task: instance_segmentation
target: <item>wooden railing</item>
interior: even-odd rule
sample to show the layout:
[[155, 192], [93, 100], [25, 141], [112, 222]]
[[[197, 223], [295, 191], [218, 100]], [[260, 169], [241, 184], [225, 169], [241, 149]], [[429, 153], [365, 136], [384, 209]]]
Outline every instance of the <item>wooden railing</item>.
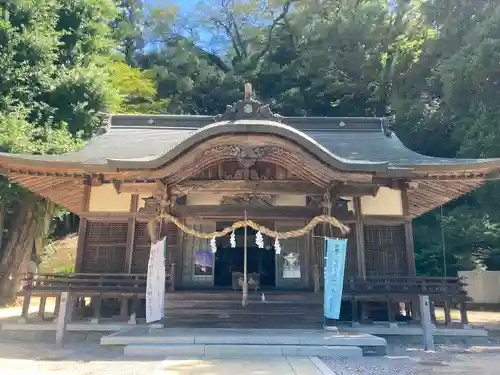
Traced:
[[452, 299], [461, 300], [467, 300], [467, 295], [464, 286], [466, 285], [463, 280], [457, 277], [423, 277], [417, 276], [413, 277], [395, 276], [386, 276], [382, 277], [351, 278], [344, 280], [343, 294], [347, 297], [359, 297], [364, 296], [369, 297], [373, 296], [404, 297], [422, 295], [429, 295], [435, 300], [448, 300]]
[[[105, 298], [117, 298], [122, 300], [121, 315], [128, 316], [128, 299], [138, 300], [146, 295], [147, 274], [126, 274], [104, 273], [73, 273], [69, 274], [61, 273], [41, 273], [35, 274], [29, 273], [23, 280], [21, 294], [24, 298], [22, 315], [27, 318], [29, 311], [30, 302], [32, 296], [41, 297], [40, 308], [39, 314], [43, 317], [45, 310], [45, 304], [47, 297], [56, 297], [56, 302], [55, 313], [58, 313], [60, 297], [63, 292], [70, 292], [72, 297], [78, 300], [87, 297], [91, 297], [94, 302], [94, 317], [99, 319], [102, 300]], [[166, 274], [165, 285], [165, 290], [174, 290], [174, 277], [173, 277], [175, 265], [172, 264]], [[135, 313], [138, 306], [133, 306], [132, 309]]]
[[[147, 274], [99, 274], [87, 273], [59, 274], [42, 273], [38, 274], [28, 274], [23, 281], [23, 292], [30, 291], [37, 295], [51, 295], [66, 291], [70, 291], [75, 295], [79, 295], [89, 297], [95, 295], [104, 295], [108, 297], [120, 297], [128, 295], [141, 295], [145, 293], [147, 278]], [[171, 276], [167, 273], [165, 283], [167, 288], [171, 287]]]

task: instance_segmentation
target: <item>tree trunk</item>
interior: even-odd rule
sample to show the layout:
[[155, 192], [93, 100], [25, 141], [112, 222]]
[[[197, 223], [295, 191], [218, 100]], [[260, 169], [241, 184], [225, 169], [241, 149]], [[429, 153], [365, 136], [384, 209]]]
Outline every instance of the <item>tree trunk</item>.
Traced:
[[35, 237], [37, 233], [37, 206], [35, 197], [26, 197], [18, 210], [16, 219], [14, 220], [10, 229], [8, 238], [0, 264], [0, 272], [1, 276], [0, 283], [0, 305], [4, 305], [15, 301], [18, 290], [19, 291], [21, 280], [25, 273], [32, 251]]
[[1, 251], [3, 243], [4, 230], [5, 222], [6, 209], [6, 205], [4, 202], [0, 202], [0, 251]]

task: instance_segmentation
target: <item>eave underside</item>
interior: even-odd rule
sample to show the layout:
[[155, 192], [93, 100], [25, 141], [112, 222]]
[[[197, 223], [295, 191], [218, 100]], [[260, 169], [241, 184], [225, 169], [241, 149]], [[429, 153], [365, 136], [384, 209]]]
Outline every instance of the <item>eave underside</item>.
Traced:
[[[83, 176], [68, 177], [45, 175], [35, 175], [28, 172], [24, 173], [15, 172], [7, 175], [10, 180], [23, 186], [33, 192], [56, 203], [57, 204], [77, 214], [84, 212], [84, 206], [85, 196], [84, 191], [85, 185]], [[436, 181], [419, 180], [417, 184], [411, 185], [408, 190], [408, 213], [412, 218], [420, 216], [431, 210], [470, 192], [485, 182], [481, 179], [474, 179], [472, 180]], [[122, 181], [123, 186], [126, 186], [131, 180]], [[319, 192], [315, 190], [311, 195], [315, 195]], [[114, 181], [119, 181], [116, 175]], [[142, 181], [141, 185], [147, 184]]]
[[9, 180], [18, 184], [41, 196], [50, 200], [70, 211], [77, 214], [83, 212], [84, 194], [84, 185], [82, 177], [41, 176], [31, 174], [9, 173], [7, 176]]
[[435, 208], [441, 206], [470, 192], [484, 183], [484, 180], [436, 181], [424, 181], [420, 180], [416, 187], [407, 190], [408, 196], [409, 213], [411, 217], [418, 217]]

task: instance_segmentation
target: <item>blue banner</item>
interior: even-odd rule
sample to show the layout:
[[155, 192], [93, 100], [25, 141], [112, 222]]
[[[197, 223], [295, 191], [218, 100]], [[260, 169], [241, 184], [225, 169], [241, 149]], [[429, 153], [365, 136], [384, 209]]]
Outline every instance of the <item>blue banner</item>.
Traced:
[[342, 296], [343, 285], [347, 245], [347, 239], [325, 239], [325, 256], [324, 279], [324, 317], [331, 319], [339, 319]]

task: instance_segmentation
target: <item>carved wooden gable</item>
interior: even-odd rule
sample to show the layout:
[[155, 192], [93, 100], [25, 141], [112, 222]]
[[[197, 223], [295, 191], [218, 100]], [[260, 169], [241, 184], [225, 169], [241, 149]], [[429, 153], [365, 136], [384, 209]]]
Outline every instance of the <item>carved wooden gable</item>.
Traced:
[[256, 161], [252, 163], [247, 163], [240, 161], [226, 161], [208, 168], [192, 178], [194, 180], [302, 180], [292, 172], [278, 165], [271, 163], [260, 161]]

